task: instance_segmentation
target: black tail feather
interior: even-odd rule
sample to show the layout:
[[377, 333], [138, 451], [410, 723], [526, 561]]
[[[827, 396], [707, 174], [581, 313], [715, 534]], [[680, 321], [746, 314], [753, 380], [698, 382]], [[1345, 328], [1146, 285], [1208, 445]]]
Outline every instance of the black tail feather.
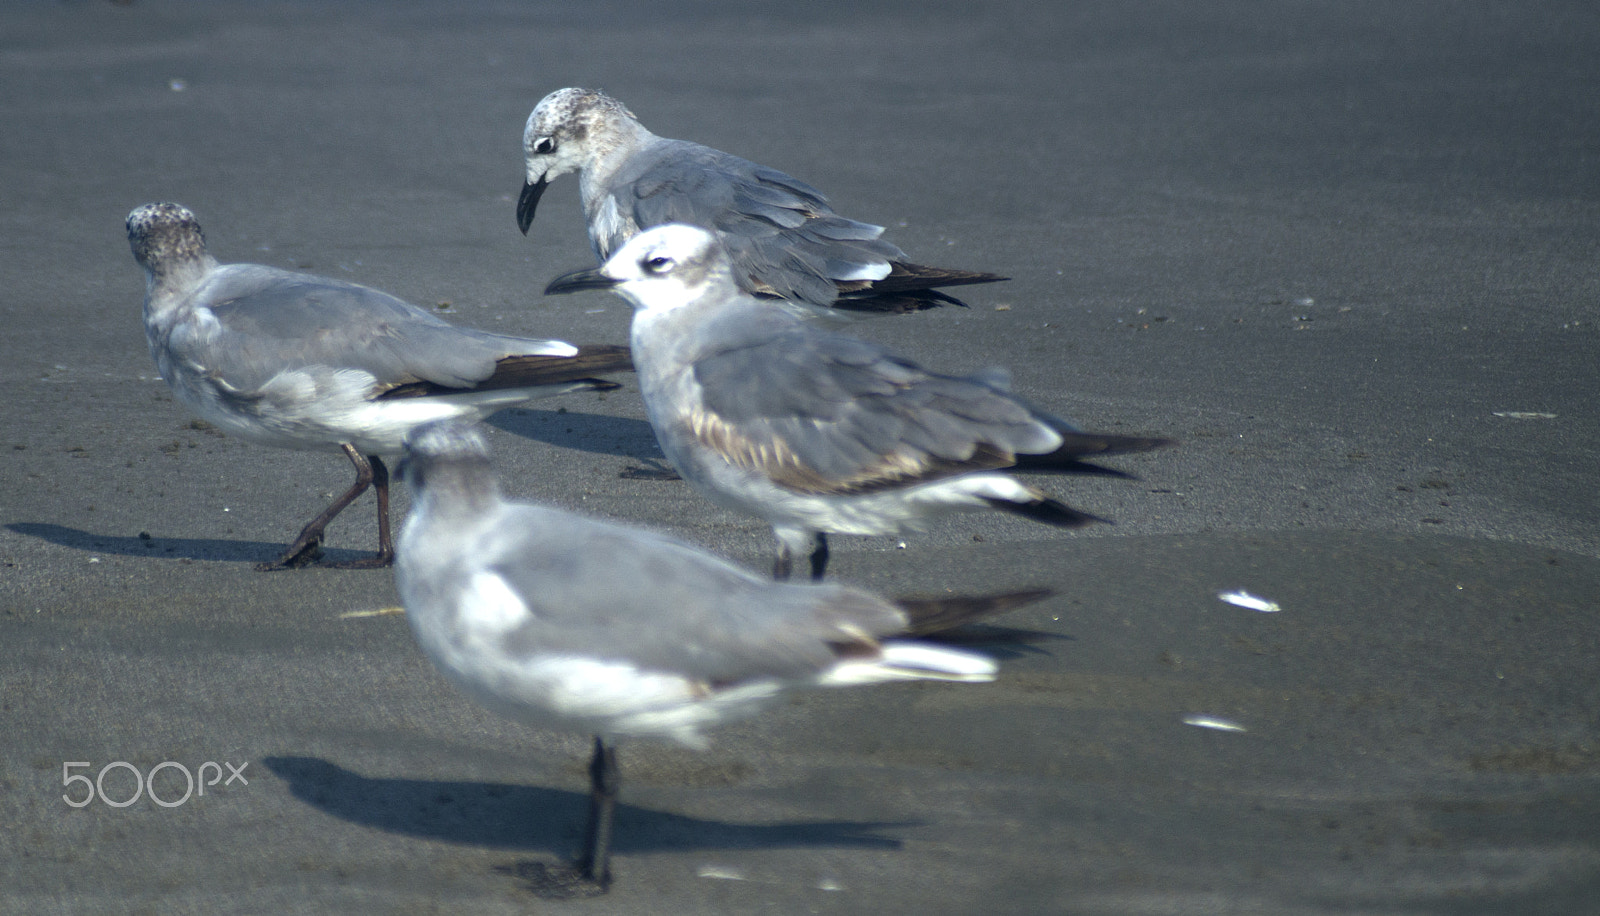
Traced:
[[1128, 472], [1066, 457], [1058, 458], [1054, 455], [1032, 455], [1018, 454], [1014, 466], [1017, 470], [1106, 477], [1118, 479], [1136, 480], [1138, 476]]
[[1148, 437], [1058, 430], [1063, 437], [1063, 444], [1051, 456], [1069, 456], [1074, 458], [1093, 457], [1144, 452], [1177, 444], [1176, 440], [1164, 437]]
[[1013, 592], [980, 596], [949, 596], [933, 597], [909, 596], [895, 599], [895, 603], [909, 616], [910, 622], [904, 635], [920, 637], [949, 630], [962, 625], [987, 618], [1048, 598], [1055, 593], [1046, 587]]

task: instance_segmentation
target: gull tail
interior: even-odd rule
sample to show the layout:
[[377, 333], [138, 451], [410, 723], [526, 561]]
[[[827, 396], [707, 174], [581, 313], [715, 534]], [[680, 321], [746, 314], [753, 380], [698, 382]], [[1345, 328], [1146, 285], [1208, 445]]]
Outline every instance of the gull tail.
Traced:
[[898, 598], [893, 601], [909, 617], [909, 623], [903, 635], [920, 637], [943, 632], [971, 622], [985, 619], [1048, 598], [1055, 593], [1046, 587], [991, 595], [926, 597], [912, 596]]

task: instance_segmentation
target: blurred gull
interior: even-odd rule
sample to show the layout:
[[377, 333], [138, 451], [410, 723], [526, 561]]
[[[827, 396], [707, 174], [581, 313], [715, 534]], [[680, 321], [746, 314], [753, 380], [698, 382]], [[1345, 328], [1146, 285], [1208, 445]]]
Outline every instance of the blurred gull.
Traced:
[[587, 388], [617, 387], [592, 375], [631, 369], [626, 347], [574, 346], [561, 341], [518, 338], [459, 328], [389, 294], [354, 284], [252, 264], [221, 265], [208, 253], [198, 221], [188, 209], [170, 202], [136, 207], [126, 220], [130, 246], [148, 277], [143, 319], [150, 349], [161, 374], [181, 402], [219, 429], [247, 440], [287, 448], [343, 451], [357, 470], [357, 481], [305, 527], [283, 555], [256, 568], [270, 570], [304, 565], [317, 559], [326, 524], [370, 486], [377, 494], [379, 549], [374, 557], [329, 566], [357, 568], [389, 565], [393, 557], [388, 518], [388, 471], [379, 455], [399, 454], [405, 433], [428, 420], [460, 416], [478, 418], [531, 399]]
[[826, 532], [879, 536], [917, 529], [924, 518], [951, 512], [996, 508], [1059, 527], [1078, 527], [1098, 520], [998, 471], [1016, 465], [1073, 473], [1122, 474], [1084, 462], [1084, 458], [1153, 449], [1171, 443], [1166, 439], [1084, 433], [1011, 395], [1007, 375], [997, 369], [964, 378], [935, 374], [868, 342], [818, 329], [735, 288], [726, 254], [714, 236], [699, 228], [671, 224], [641, 233], [596, 270], [576, 271], [553, 280], [546, 293], [613, 287], [633, 303], [632, 346], [644, 402], [661, 447], [677, 471], [716, 503], [769, 520], [779, 544], [774, 574], [779, 579], [790, 576], [795, 555], [810, 550], [813, 578], [822, 579], [827, 561]]
[[748, 293], [781, 300], [801, 316], [838, 315], [836, 310], [905, 312], [958, 301], [935, 288], [1007, 279], [993, 274], [928, 267], [908, 263], [900, 248], [879, 239], [883, 228], [837, 216], [820, 191], [782, 172], [695, 143], [658, 137], [644, 128], [623, 104], [599, 91], [567, 87], [547, 95], [531, 113], [525, 131], [526, 181], [518, 203], [517, 224], [526, 235], [540, 198], [551, 179], [577, 170], [590, 241], [601, 263], [641, 230], [669, 223], [691, 224], [715, 231], [730, 254], [735, 281]]
[[993, 680], [997, 668], [990, 658], [949, 647], [889, 638], [1012, 608], [1049, 595], [1041, 590], [978, 598], [929, 599], [892, 603], [854, 588], [834, 585], [772, 583], [690, 545], [661, 535], [548, 507], [503, 500], [483, 439], [463, 422], [449, 421], [424, 425], [409, 437], [400, 475], [413, 487], [416, 503], [399, 536], [395, 583], [418, 641], [431, 660], [451, 681], [492, 710], [521, 722], [595, 735], [588, 828], [578, 869], [583, 880], [605, 886], [618, 775], [614, 742], [623, 736], [671, 739], [693, 748], [706, 747], [705, 729], [758, 712], [790, 688], [849, 686], [910, 679], [980, 682]]

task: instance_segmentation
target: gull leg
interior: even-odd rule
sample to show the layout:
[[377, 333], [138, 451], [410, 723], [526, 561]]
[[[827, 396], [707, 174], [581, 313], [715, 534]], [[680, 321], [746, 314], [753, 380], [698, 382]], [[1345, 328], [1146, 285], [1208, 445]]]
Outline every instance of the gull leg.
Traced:
[[815, 533], [814, 546], [810, 559], [813, 581], [820, 581], [824, 579], [825, 571], [829, 558], [829, 551], [825, 532], [820, 532]]
[[[774, 580], [783, 581], [791, 577], [796, 557], [804, 553], [813, 556], [813, 577], [820, 577], [816, 567], [815, 550], [821, 534], [802, 527], [779, 526], [774, 525], [774, 534], [778, 547], [773, 574]], [[822, 564], [826, 564], [826, 548]]]
[[[357, 479], [347, 491], [333, 501], [326, 509], [307, 524], [282, 556], [273, 561], [259, 564], [255, 568], [260, 571], [271, 571], [301, 567], [314, 562], [321, 551], [321, 544], [326, 526], [345, 508], [374, 483], [374, 469], [372, 464], [351, 445], [342, 443], [341, 448], [357, 471]], [[384, 497], [387, 496], [387, 468], [383, 472]]]
[[620, 779], [614, 747], [607, 747], [601, 737], [596, 736], [593, 755], [590, 766], [591, 794], [589, 818], [585, 834], [585, 851], [577, 864], [583, 878], [596, 883], [603, 891], [610, 882], [609, 860], [615, 805]]
[[368, 558], [338, 563], [320, 564], [328, 568], [347, 569], [379, 568], [392, 566], [394, 557], [394, 549], [391, 535], [390, 516], [390, 473], [380, 456], [365, 456], [371, 468], [371, 483], [377, 502], [377, 517], [379, 544], [376, 554]]
[[394, 548], [391, 536], [389, 487], [390, 477], [389, 471], [379, 456], [373, 455], [368, 458], [374, 469], [374, 486], [377, 503], [379, 543], [377, 557], [384, 566], [390, 565], [394, 557]]

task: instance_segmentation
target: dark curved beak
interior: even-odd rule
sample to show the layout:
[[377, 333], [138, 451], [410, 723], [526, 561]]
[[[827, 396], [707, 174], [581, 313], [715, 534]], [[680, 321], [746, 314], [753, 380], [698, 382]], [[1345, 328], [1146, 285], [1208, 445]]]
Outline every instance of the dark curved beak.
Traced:
[[541, 176], [536, 183], [525, 183], [519, 198], [517, 209], [517, 224], [522, 233], [526, 235], [534, 219], [537, 205], [549, 182], [547, 177]]
[[548, 284], [544, 291], [546, 295], [562, 294], [594, 289], [613, 289], [621, 282], [602, 273], [600, 269], [584, 269], [567, 273], [557, 277]]

